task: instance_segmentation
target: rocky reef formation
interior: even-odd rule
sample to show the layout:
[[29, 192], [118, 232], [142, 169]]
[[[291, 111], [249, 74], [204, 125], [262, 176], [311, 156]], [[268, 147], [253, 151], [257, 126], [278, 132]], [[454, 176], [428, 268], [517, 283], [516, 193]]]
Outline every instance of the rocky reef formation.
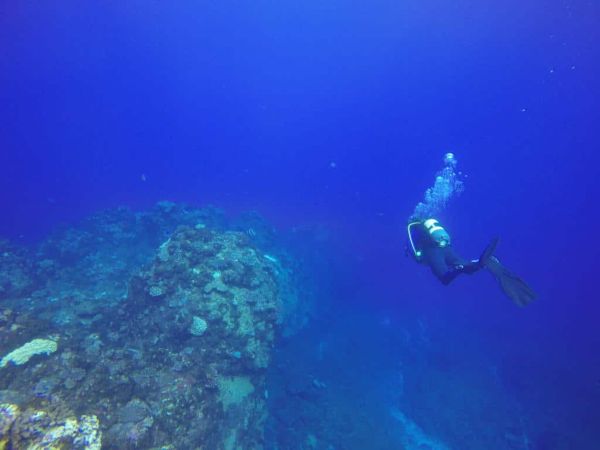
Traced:
[[[12, 274], [19, 283], [5, 284], [0, 296], [0, 357], [4, 362], [0, 368], [0, 446], [43, 448], [52, 436], [64, 448], [101, 448], [114, 449], [154, 448], [262, 449], [268, 391], [265, 378], [276, 336], [298, 330], [309, 319], [311, 302], [308, 295], [303, 303], [298, 282], [307, 278], [301, 272], [301, 262], [276, 244], [272, 228], [252, 214], [232, 226], [217, 209], [195, 209], [163, 201], [149, 212], [135, 213], [125, 209], [112, 210], [86, 219], [79, 227], [60, 230], [29, 253], [12, 249], [2, 262], [0, 278]], [[29, 419], [40, 416], [47, 419], [37, 421]]]
[[31, 261], [25, 249], [15, 246], [8, 241], [0, 239], [0, 298], [12, 298], [24, 296], [32, 292], [36, 285], [36, 275]]
[[[143, 401], [153, 410], [154, 432], [177, 437], [176, 447], [200, 442], [207, 448], [259, 448], [262, 440], [262, 428], [266, 410], [264, 400], [265, 385], [264, 372], [269, 363], [280, 307], [274, 265], [259, 251], [251, 246], [247, 236], [233, 232], [218, 233], [202, 228], [182, 227], [160, 246], [154, 262], [132, 279], [127, 300], [108, 325], [109, 332], [119, 336], [121, 345], [131, 352], [143, 355], [143, 363], [133, 370], [137, 375], [130, 387], [138, 399], [144, 391]], [[108, 437], [118, 442], [123, 427], [119, 424], [108, 429]], [[152, 370], [145, 364], [148, 360], [156, 362]]]
[[0, 404], [0, 449], [5, 449], [8, 445], [15, 450], [20, 448], [34, 450], [66, 448], [86, 450], [100, 450], [102, 442], [102, 434], [99, 428], [99, 423], [96, 416], [84, 416], [80, 418], [70, 417], [62, 417], [54, 411], [50, 412], [30, 409], [21, 412], [17, 405], [9, 404]]

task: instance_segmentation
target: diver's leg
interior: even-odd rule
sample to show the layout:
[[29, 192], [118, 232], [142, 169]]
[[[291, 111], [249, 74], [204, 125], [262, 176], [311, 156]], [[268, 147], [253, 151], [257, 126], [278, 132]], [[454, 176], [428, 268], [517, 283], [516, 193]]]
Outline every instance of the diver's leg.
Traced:
[[472, 260], [470, 261], [463, 258], [456, 253], [452, 247], [447, 247], [445, 254], [446, 263], [452, 268], [459, 273], [473, 274], [481, 269], [481, 265], [479, 264], [478, 260]]
[[462, 273], [464, 273], [463, 270], [459, 269], [451, 269], [445, 273], [440, 279], [443, 284], [447, 285], [451, 282], [459, 275]]
[[447, 265], [443, 256], [443, 255], [438, 248], [430, 248], [432, 249], [427, 249], [425, 253], [427, 266], [428, 264], [434, 275], [444, 284], [443, 278], [448, 269]]
[[435, 276], [445, 285], [447, 285], [455, 279], [460, 273], [453, 266], [449, 266], [447, 262], [447, 252], [448, 248], [434, 248], [427, 251], [427, 262]]

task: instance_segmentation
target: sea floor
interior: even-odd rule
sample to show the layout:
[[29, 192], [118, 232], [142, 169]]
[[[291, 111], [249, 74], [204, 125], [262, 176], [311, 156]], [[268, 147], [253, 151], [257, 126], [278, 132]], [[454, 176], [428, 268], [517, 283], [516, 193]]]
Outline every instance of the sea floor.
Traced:
[[457, 449], [464, 450], [556, 450], [597, 448], [598, 431], [592, 423], [582, 423], [582, 417], [589, 417], [587, 413], [570, 415], [568, 411], [578, 407], [560, 400], [561, 386], [550, 380], [539, 379], [525, 392], [513, 386], [499, 356], [476, 343], [477, 337], [462, 333], [460, 337], [450, 337], [452, 330], [433, 330], [426, 318], [396, 319], [375, 314], [368, 310], [339, 310], [278, 346], [270, 372], [269, 385], [270, 420], [267, 435], [270, 449], [382, 449], [433, 450]]

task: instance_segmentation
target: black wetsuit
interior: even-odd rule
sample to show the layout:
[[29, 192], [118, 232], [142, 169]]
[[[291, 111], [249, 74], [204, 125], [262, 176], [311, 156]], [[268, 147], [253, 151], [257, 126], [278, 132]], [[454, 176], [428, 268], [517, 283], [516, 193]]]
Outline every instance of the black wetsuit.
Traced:
[[536, 293], [520, 278], [501, 264], [498, 258], [493, 255], [499, 238], [494, 238], [482, 253], [479, 259], [468, 261], [457, 254], [451, 245], [440, 247], [430, 236], [423, 224], [414, 223], [409, 226], [409, 234], [415, 247], [411, 249], [418, 253], [413, 255], [417, 261], [428, 265], [436, 277], [446, 286], [462, 273], [472, 274], [485, 267], [489, 270], [496, 279], [504, 293], [518, 306], [524, 306], [536, 299]]
[[421, 256], [420, 261], [428, 265], [436, 277], [445, 285], [449, 284], [452, 281], [461, 273], [472, 274], [478, 271], [481, 267], [477, 261], [470, 261], [461, 257], [456, 253], [451, 245], [441, 247], [430, 238], [426, 230], [421, 226], [414, 226], [412, 235], [417, 249], [421, 251]]

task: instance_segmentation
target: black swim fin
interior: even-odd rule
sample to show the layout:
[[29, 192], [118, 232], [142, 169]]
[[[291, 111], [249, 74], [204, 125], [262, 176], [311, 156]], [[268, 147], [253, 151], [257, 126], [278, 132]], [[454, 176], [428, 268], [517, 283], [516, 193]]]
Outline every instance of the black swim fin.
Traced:
[[493, 239], [492, 240], [484, 250], [481, 255], [478, 261], [479, 266], [482, 267], [486, 267], [490, 259], [493, 255], [498, 244], [499, 240], [497, 237]]
[[522, 279], [503, 266], [495, 256], [490, 256], [486, 262], [485, 266], [496, 279], [504, 293], [516, 304], [519, 306], [525, 306], [535, 300], [536, 294]]

